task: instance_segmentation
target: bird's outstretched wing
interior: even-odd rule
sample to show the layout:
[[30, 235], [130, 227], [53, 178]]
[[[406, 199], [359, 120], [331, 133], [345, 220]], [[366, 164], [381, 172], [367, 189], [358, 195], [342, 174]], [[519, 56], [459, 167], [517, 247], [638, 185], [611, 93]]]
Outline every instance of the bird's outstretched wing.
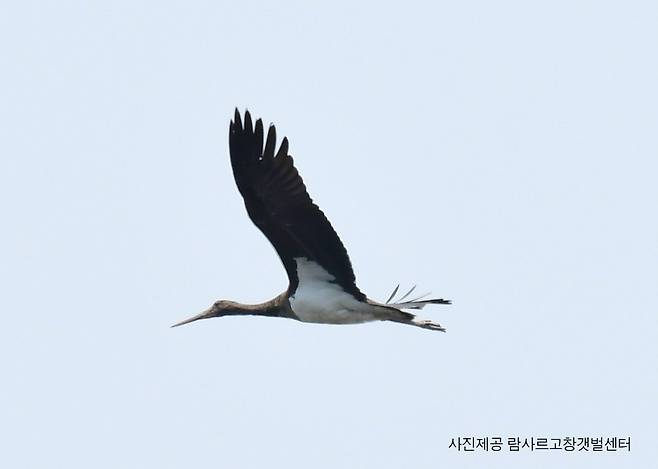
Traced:
[[276, 152], [276, 131], [273, 125], [269, 127], [264, 145], [264, 135], [262, 122], [259, 118], [253, 126], [249, 111], [245, 111], [244, 124], [237, 109], [230, 125], [229, 140], [231, 162], [237, 186], [244, 200], [249, 217], [268, 239], [276, 250], [284, 265], [290, 281], [289, 292], [295, 292], [299, 280], [295, 258], [305, 258], [316, 263], [334, 277], [333, 281], [359, 300], [365, 300], [365, 295], [356, 287], [354, 273], [346, 250], [324, 213], [312, 201], [301, 178], [293, 164], [293, 159], [288, 153], [288, 141], [285, 137]]

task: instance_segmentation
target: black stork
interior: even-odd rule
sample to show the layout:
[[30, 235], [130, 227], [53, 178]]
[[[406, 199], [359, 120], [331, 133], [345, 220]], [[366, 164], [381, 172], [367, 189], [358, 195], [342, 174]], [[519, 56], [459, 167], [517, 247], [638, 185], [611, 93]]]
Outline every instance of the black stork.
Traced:
[[404, 301], [412, 291], [391, 302], [397, 291], [397, 287], [385, 303], [376, 302], [366, 297], [355, 284], [355, 276], [346, 250], [327, 218], [310, 197], [288, 151], [289, 145], [285, 136], [276, 152], [276, 131], [274, 125], [270, 125], [265, 142], [262, 120], [258, 118], [254, 127], [249, 110], [244, 113], [244, 125], [237, 109], [229, 128], [229, 141], [230, 157], [235, 180], [251, 220], [269, 240], [279, 255], [289, 278], [288, 289], [273, 299], [261, 304], [242, 304], [227, 300], [216, 301], [208, 310], [172, 326], [178, 326], [198, 320], [224, 316], [249, 315], [290, 318], [304, 322], [330, 324], [353, 324], [374, 321], [391, 321], [437, 331], [446, 331], [441, 325], [430, 320], [420, 319], [403, 309], [418, 310], [429, 304], [451, 304], [447, 299], [424, 299], [426, 295]]

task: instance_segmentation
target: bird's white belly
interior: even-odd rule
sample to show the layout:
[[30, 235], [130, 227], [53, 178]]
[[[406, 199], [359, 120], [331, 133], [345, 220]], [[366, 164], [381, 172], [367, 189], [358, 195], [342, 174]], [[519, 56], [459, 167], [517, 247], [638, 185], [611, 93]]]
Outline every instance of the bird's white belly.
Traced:
[[348, 308], [338, 303], [332, 304], [307, 301], [304, 298], [296, 297], [289, 300], [294, 313], [301, 321], [305, 322], [331, 324], [354, 324], [372, 321], [376, 319], [373, 315], [369, 313]]
[[304, 258], [295, 258], [299, 282], [296, 290], [289, 300], [293, 312], [301, 321], [306, 322], [332, 324], [354, 324], [372, 321], [378, 319], [369, 311], [370, 305], [357, 300], [351, 295], [347, 293], [338, 285], [331, 282], [335, 278], [319, 265]]

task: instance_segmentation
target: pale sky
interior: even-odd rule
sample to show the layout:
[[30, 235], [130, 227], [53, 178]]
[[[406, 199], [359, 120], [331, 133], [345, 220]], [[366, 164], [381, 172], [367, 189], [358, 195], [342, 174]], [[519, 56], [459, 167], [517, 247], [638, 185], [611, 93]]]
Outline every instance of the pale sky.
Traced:
[[[281, 2], [155, 1], [7, 1], [0, 8], [0, 278], [4, 311], [0, 339], [0, 466], [8, 468], [213, 468], [596, 468], [649, 467], [658, 457], [658, 216], [658, 87], [658, 3], [649, 1]], [[310, 192], [331, 221], [349, 251], [360, 289], [383, 301], [398, 282], [454, 301], [454, 305], [427, 307], [422, 313], [448, 328], [445, 334], [389, 323], [343, 326], [314, 325], [273, 318], [221, 318], [170, 329], [171, 324], [201, 311], [219, 298], [258, 303], [285, 290], [287, 279], [275, 252], [247, 217], [230, 171], [227, 143], [228, 124], [235, 106], [246, 108], [290, 138], [290, 150]], [[463, 453], [447, 447], [458, 437], [631, 437], [631, 452], [504, 451]]]

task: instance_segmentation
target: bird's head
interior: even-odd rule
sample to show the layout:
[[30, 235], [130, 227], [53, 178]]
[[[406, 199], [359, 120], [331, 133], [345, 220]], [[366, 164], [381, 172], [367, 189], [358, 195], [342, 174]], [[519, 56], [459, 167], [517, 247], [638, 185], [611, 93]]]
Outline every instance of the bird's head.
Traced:
[[170, 327], [175, 327], [190, 323], [198, 320], [237, 314], [239, 313], [238, 303], [227, 300], [219, 300], [214, 302], [212, 306], [199, 314], [175, 324]]

